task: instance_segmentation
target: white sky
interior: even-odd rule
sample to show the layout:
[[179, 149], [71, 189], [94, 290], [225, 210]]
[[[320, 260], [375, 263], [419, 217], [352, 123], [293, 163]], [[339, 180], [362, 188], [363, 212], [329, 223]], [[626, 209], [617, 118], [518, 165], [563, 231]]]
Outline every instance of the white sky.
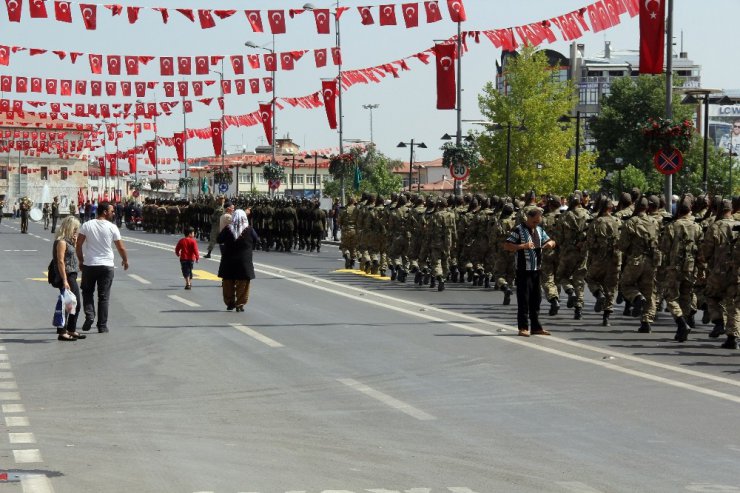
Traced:
[[[51, 19], [29, 19], [27, 0], [23, 4], [23, 21], [19, 24], [7, 22], [5, 5], [0, 4], [0, 44], [89, 53], [162, 56], [227, 55], [252, 52], [243, 46], [248, 39], [264, 46], [272, 42], [270, 33], [253, 34], [241, 10], [251, 9], [302, 8], [303, 0], [256, 0], [207, 2], [188, 0], [124, 0], [124, 6], [235, 9], [239, 12], [227, 20], [216, 19], [217, 27], [205, 31], [171, 9], [169, 24], [163, 26], [159, 13], [142, 9], [139, 22], [130, 26], [125, 13], [113, 19], [107, 9], [98, 7], [98, 30], [86, 31], [81, 23], [79, 7], [73, 5], [73, 24], [63, 24]], [[344, 138], [370, 139], [369, 113], [362, 104], [380, 104], [374, 112], [374, 140], [382, 152], [399, 159], [408, 160], [408, 149], [396, 149], [397, 142], [413, 138], [426, 143], [429, 148], [417, 150], [417, 160], [430, 160], [440, 156], [441, 135], [455, 132], [456, 112], [435, 110], [435, 67], [412, 59], [399, 79], [386, 78], [380, 84], [356, 85], [344, 94]], [[737, 20], [740, 16], [740, 0], [687, 1], [676, 0], [675, 13], [676, 52], [680, 49], [681, 31], [685, 50], [693, 60], [702, 65], [703, 87], [730, 89], [740, 87], [737, 81], [740, 65], [735, 48]], [[433, 46], [434, 39], [445, 39], [456, 33], [443, 0], [439, 1], [445, 20], [426, 26], [422, 9], [419, 28], [406, 30], [397, 8], [398, 26], [381, 27], [377, 25], [362, 26], [356, 7], [392, 1], [345, 0], [340, 5], [352, 7], [342, 18], [342, 50], [345, 70], [368, 67], [396, 60]], [[563, 14], [592, 3], [588, 0], [464, 0], [469, 21], [463, 24], [463, 30], [481, 30], [522, 25]], [[0, 75], [77, 79], [179, 81], [181, 77], [160, 78], [158, 59], [141, 68], [140, 77], [92, 76], [86, 56], [73, 65], [50, 54], [33, 57], [20, 53], [12, 55], [10, 67], [0, 67]], [[278, 137], [288, 134], [305, 150], [338, 146], [338, 133], [329, 130], [323, 107], [311, 110], [287, 108], [278, 112]], [[484, 84], [495, 76], [495, 60], [500, 58], [500, 52], [483, 36], [479, 45], [472, 44], [463, 61], [463, 119], [480, 119], [476, 98]], [[320, 79], [336, 76], [336, 66], [315, 69], [312, 51], [296, 64], [295, 72], [277, 72], [277, 96], [290, 97], [307, 95], [320, 89]], [[334, 35], [317, 35], [312, 13], [287, 20], [287, 34], [275, 36], [277, 52], [329, 47], [334, 45]], [[611, 41], [613, 49], [637, 49], [639, 41], [638, 19], [624, 14], [621, 25], [603, 33], [586, 35], [577, 42], [585, 43], [587, 56], [602, 53], [605, 39]], [[228, 153], [265, 144], [262, 126], [231, 128], [224, 137]], [[115, 98], [74, 96], [69, 99], [45, 94], [4, 94], [9, 99], [94, 103], [134, 102], [137, 98], [121, 96]], [[226, 114], [250, 114], [267, 95], [226, 96]], [[194, 102], [194, 112], [188, 115], [188, 128], [208, 127], [210, 120], [221, 118], [215, 100], [209, 108]], [[167, 137], [182, 129], [181, 106], [170, 117], [159, 117], [159, 136]], [[210, 140], [190, 140], [188, 147], [189, 158], [214, 154]], [[235, 76], [227, 62], [226, 78], [266, 77], [269, 73], [247, 69], [244, 76]], [[568, 55], [568, 43], [559, 42], [546, 46]], [[205, 89], [203, 97], [218, 97], [217, 84]], [[159, 148], [159, 157], [175, 157], [174, 148]], [[160, 86], [157, 91], [157, 100], [167, 100]], [[334, 3], [315, 1], [316, 7], [329, 7]], [[53, 18], [53, 2], [47, 0], [47, 10]], [[121, 148], [132, 147], [132, 142], [121, 141]], [[219, 77], [189, 76], [193, 80]]]

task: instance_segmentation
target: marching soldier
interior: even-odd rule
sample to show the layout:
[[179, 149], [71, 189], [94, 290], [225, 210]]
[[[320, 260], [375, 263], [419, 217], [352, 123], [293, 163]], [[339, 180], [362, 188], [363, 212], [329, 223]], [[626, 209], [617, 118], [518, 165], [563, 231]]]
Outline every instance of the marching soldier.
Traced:
[[345, 207], [341, 208], [339, 214], [339, 225], [342, 232], [340, 244], [340, 249], [345, 260], [345, 269], [353, 269], [358, 256], [357, 247], [357, 236], [355, 218], [356, 201], [354, 197], [350, 196]]
[[619, 220], [612, 216], [613, 205], [609, 197], [602, 197], [598, 209], [598, 217], [592, 221], [588, 228], [586, 238], [586, 247], [588, 260], [586, 278], [590, 290], [596, 298], [594, 309], [597, 313], [603, 311], [602, 320], [602, 326], [609, 326], [609, 319], [612, 312], [614, 299], [619, 282], [619, 276], [621, 268], [621, 252], [616, 248], [619, 241], [620, 229]]
[[220, 219], [224, 212], [225, 197], [219, 196], [216, 200], [216, 205], [210, 217], [211, 230], [210, 235], [207, 253], [203, 258], [211, 258], [211, 253], [217, 242], [217, 238], [220, 232], [219, 227], [220, 223]]
[[576, 192], [570, 198], [568, 211], [562, 214], [557, 224], [556, 236], [560, 250], [559, 264], [556, 279], [568, 295], [567, 308], [574, 308], [574, 319], [578, 320], [582, 319], [582, 312], [585, 283], [587, 255], [583, 252], [583, 247], [586, 237], [586, 231], [590, 217], [587, 211], [582, 207], [582, 195]]
[[735, 222], [732, 216], [732, 200], [723, 200], [718, 208], [719, 212], [718, 219], [714, 221], [705, 234], [702, 246], [702, 254], [707, 266], [706, 288], [705, 292], [711, 321], [715, 325], [708, 337], [717, 338], [726, 332], [724, 317], [726, 308], [733, 303], [731, 299], [734, 295], [728, 287], [733, 286], [736, 280], [732, 267], [734, 258], [733, 250], [736, 236], [733, 230]]
[[[541, 271], [541, 284], [547, 300], [550, 304], [549, 316], [557, 315], [560, 306], [559, 299], [559, 291], [555, 276], [557, 271], [559, 260], [559, 247], [543, 250], [542, 254]], [[560, 217], [560, 201], [557, 196], [550, 196], [547, 200], [545, 212], [542, 217], [541, 226], [545, 231], [552, 232], [551, 236], [556, 243], [560, 243], [557, 237], [557, 223]]]

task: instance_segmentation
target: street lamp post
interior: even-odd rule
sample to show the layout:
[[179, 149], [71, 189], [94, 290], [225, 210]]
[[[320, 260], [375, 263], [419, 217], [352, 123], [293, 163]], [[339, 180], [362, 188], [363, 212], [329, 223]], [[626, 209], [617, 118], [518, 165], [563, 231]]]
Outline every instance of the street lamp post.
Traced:
[[[425, 149], [428, 147], [422, 142], [417, 144], [413, 138], [409, 143], [404, 142], [400, 142], [397, 146], [397, 148], [404, 148], [410, 146], [409, 174], [409, 192], [413, 191], [412, 190], [412, 176], [414, 156], [414, 146]], [[419, 182], [420, 180], [420, 171], [419, 173]]]
[[[720, 92], [720, 90], [714, 89], [692, 89], [686, 91], [686, 95], [681, 102], [683, 104], [689, 104], [698, 105], [703, 102], [703, 116], [697, 107], [697, 114], [704, 118], [701, 120], [697, 117], [699, 125], [703, 127], [703, 159], [702, 182], [703, 191], [706, 193], [708, 189], [708, 151], [709, 129], [709, 111], [710, 95], [716, 93]], [[732, 104], [732, 102], [726, 95], [716, 102], [716, 104], [725, 105]]]
[[[276, 89], [276, 72], [271, 70], [272, 86], [272, 100], [271, 104], [272, 110], [272, 126], [271, 130], [272, 142], [272, 162], [276, 164]], [[245, 42], [245, 46], [255, 49], [262, 49], [274, 55], [275, 53], [275, 36], [273, 33], [272, 40], [272, 47], [270, 48], [260, 46], [253, 42], [249, 41]], [[277, 59], [276, 64], [277, 66]]]
[[575, 147], [574, 151], [575, 155], [574, 186], [574, 190], [578, 190], [579, 184], [579, 169], [580, 147], [581, 115], [581, 111], [576, 111], [575, 116], [569, 115], [564, 115], [559, 118], [559, 122], [567, 123], [574, 119], [576, 123], [575, 142]]
[[370, 142], [374, 144], [373, 127], [373, 110], [378, 108], [380, 104], [368, 104], [363, 106], [364, 109], [368, 109], [370, 114]]
[[325, 159], [329, 159], [329, 157], [325, 155], [319, 155], [316, 151], [312, 154], [306, 154], [304, 159], [308, 159], [313, 157], [314, 161], [314, 175], [313, 185], [314, 183], [313, 194], [314, 198], [318, 197], [317, 196], [318, 174], [317, 172], [318, 166], [318, 158]]

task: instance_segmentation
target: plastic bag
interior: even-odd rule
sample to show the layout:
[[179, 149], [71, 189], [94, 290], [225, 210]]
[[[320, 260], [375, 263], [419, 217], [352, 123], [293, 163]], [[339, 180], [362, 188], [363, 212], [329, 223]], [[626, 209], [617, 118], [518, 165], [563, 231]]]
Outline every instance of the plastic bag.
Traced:
[[63, 301], [64, 307], [66, 313], [70, 313], [74, 312], [77, 306], [77, 300], [75, 295], [69, 289], [65, 289], [61, 296]]
[[52, 323], [55, 328], [61, 328], [65, 327], [66, 323], [66, 312], [64, 308], [63, 294], [60, 294], [57, 299], [57, 301], [53, 317], [53, 321]]

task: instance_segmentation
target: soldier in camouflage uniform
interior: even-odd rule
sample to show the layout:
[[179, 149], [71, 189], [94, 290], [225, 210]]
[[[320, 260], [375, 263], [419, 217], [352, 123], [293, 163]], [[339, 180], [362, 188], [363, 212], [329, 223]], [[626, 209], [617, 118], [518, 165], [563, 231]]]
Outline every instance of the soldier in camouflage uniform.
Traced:
[[355, 218], [356, 201], [354, 197], [350, 196], [347, 201], [347, 205], [341, 208], [339, 214], [339, 225], [342, 232], [340, 244], [340, 249], [345, 260], [345, 269], [353, 269], [358, 256], [357, 241], [357, 236]]
[[701, 226], [696, 223], [691, 213], [692, 204], [690, 200], [684, 199], [677, 206], [677, 219], [665, 228], [661, 241], [661, 250], [663, 254], [664, 263], [667, 267], [665, 273], [664, 294], [668, 309], [674, 318], [677, 328], [675, 339], [679, 342], [686, 342], [690, 329], [686, 319], [696, 311], [696, 302], [693, 290], [695, 280], [696, 260], [698, 256], [703, 234]]
[[598, 217], [592, 221], [588, 228], [585, 242], [588, 260], [586, 279], [590, 290], [597, 300], [593, 309], [597, 312], [602, 312], [602, 326], [609, 326], [609, 319], [613, 309], [613, 303], [619, 283], [619, 276], [621, 269], [621, 252], [616, 248], [619, 241], [620, 227], [619, 220], [612, 216], [613, 205], [609, 197], [602, 197], [598, 206]]
[[288, 201], [285, 205], [282, 211], [282, 245], [284, 251], [290, 253], [295, 243], [296, 237], [296, 232], [298, 224], [297, 212], [292, 201]]
[[428, 226], [430, 242], [429, 245], [429, 260], [431, 272], [431, 280], [430, 287], [434, 288], [436, 283], [438, 291], [443, 291], [445, 288], [445, 281], [449, 272], [449, 263], [453, 242], [453, 238], [456, 233], [454, 212], [447, 210], [447, 201], [442, 198], [438, 198], [436, 204], [436, 209]]
[[557, 281], [568, 295], [567, 308], [574, 308], [574, 319], [578, 320], [582, 318], [582, 312], [585, 283], [587, 256], [583, 249], [586, 238], [586, 232], [590, 218], [589, 213], [582, 207], [582, 196], [578, 193], [574, 193], [569, 200], [569, 210], [562, 214], [557, 224], [556, 235], [560, 255], [558, 269], [556, 276]]
[[410, 208], [408, 215], [407, 226], [409, 237], [409, 272], [416, 274], [415, 282], [418, 283], [421, 278], [421, 271], [419, 262], [423, 233], [425, 214], [426, 208], [424, 204], [424, 200], [420, 195], [413, 198], [413, 207]]
[[493, 234], [494, 239], [493, 245], [498, 249], [495, 261], [494, 272], [494, 276], [496, 280], [496, 287], [500, 289], [504, 292], [504, 296], [503, 305], [510, 305], [512, 291], [511, 287], [514, 281], [515, 275], [515, 253], [503, 250], [503, 245], [516, 225], [516, 216], [514, 213], [514, 207], [512, 203], [506, 202], [502, 209], [501, 215], [496, 223]]
[[[559, 247], [542, 250], [541, 275], [541, 285], [547, 300], [550, 304], [549, 316], [557, 315], [560, 306], [559, 299], [559, 291], [555, 276], [556, 274], [559, 261]], [[560, 215], [560, 199], [556, 196], [549, 196], [546, 203], [546, 207], [540, 225], [545, 231], [551, 232], [551, 236], [556, 245], [560, 242], [557, 238], [557, 225]]]
[[[634, 205], [631, 193], [623, 192], [620, 197], [617, 209], [613, 216], [620, 221], [620, 228], [634, 213]], [[623, 315], [627, 316], [631, 316], [631, 305], [629, 301], [624, 300], [625, 306]], [[623, 297], [621, 290], [618, 291], [616, 303], [618, 304], [622, 303]], [[622, 266], [622, 270], [624, 270], [625, 265], [623, 261]]]
[[408, 271], [408, 263], [409, 237], [407, 221], [409, 213], [409, 208], [407, 204], [407, 196], [401, 195], [397, 200], [394, 207], [389, 211], [388, 218], [388, 235], [390, 242], [388, 251], [389, 267], [391, 271], [391, 280], [397, 280], [400, 282], [405, 282]]
[[211, 258], [211, 253], [217, 242], [217, 238], [220, 232], [219, 225], [221, 216], [225, 211], [224, 207], [225, 197], [218, 196], [213, 211], [210, 217], [211, 230], [207, 253], [203, 258]]
[[648, 199], [644, 197], [639, 199], [635, 205], [635, 214], [623, 226], [620, 235], [619, 246], [623, 254], [623, 261], [625, 265], [620, 283], [624, 298], [632, 303], [632, 316], [641, 318], [641, 324], [638, 331], [644, 333], [651, 332], [650, 320], [655, 316], [655, 301], [653, 296], [655, 287], [655, 257], [658, 246], [658, 229], [655, 223], [646, 213], [648, 205]]
[[725, 332], [725, 310], [731, 303], [734, 296], [729, 287], [734, 285], [735, 281], [732, 268], [734, 256], [733, 249], [737, 234], [732, 230], [735, 223], [732, 213], [732, 202], [724, 199], [716, 209], [720, 211], [718, 217], [708, 229], [705, 234], [702, 246], [702, 255], [707, 265], [706, 298], [711, 319], [714, 326], [709, 336], [716, 339]]
[[327, 221], [327, 216], [325, 211], [320, 208], [320, 204], [317, 199], [314, 203], [311, 212], [310, 248], [309, 251], [313, 252], [315, 250], [320, 253], [321, 241], [325, 236]]

